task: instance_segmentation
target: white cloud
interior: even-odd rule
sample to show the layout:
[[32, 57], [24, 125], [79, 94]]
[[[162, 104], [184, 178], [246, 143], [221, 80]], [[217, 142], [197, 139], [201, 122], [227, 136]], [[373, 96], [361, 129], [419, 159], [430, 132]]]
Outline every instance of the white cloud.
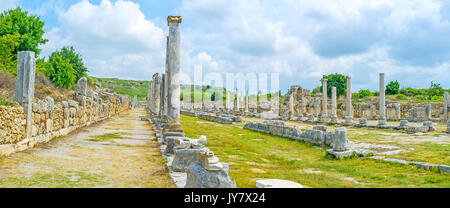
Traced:
[[[387, 81], [399, 79], [401, 86], [428, 87], [431, 80], [439, 81], [445, 87], [450, 87], [447, 83], [449, 79], [450, 41], [450, 24], [448, 19], [450, 12], [450, 4], [444, 1], [404, 0], [395, 1], [385, 0], [314, 0], [258, 1], [254, 0], [240, 1], [216, 0], [213, 5], [204, 0], [185, 0], [180, 9], [184, 19], [192, 23], [183, 33], [192, 44], [187, 44], [189, 51], [203, 51], [220, 63], [219, 70], [234, 72], [280, 72], [281, 89], [287, 89], [290, 85], [297, 84], [310, 88], [320, 85], [320, 77], [324, 74], [337, 73], [352, 74], [354, 90], [360, 87], [374, 89], [378, 88], [378, 72], [385, 72]], [[197, 53], [191, 53], [189, 57], [194, 58]]]
[[152, 74], [161, 70], [164, 66], [164, 52], [163, 41], [165, 38], [163, 34], [163, 30], [147, 19], [140, 9], [138, 4], [128, 1], [124, 1], [120, 0], [113, 3], [107, 0], [102, 0], [100, 4], [91, 4], [89, 1], [85, 0], [70, 6], [65, 12], [64, 10], [58, 13], [58, 20], [60, 24], [60, 28], [54, 28], [47, 33], [46, 38], [50, 40], [44, 47], [43, 54], [47, 55], [65, 45], [73, 45], [83, 56], [91, 75], [106, 77], [124, 77], [136, 79], [151, 79]]
[[0, 13], [6, 10], [15, 8], [16, 7], [19, 5], [19, 0], [1, 0], [0, 7]]

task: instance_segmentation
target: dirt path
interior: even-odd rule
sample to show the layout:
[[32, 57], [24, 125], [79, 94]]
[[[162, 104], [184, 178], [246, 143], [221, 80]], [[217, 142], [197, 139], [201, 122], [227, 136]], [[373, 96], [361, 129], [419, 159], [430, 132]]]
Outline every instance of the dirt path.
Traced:
[[0, 158], [0, 187], [175, 187], [164, 167], [155, 138], [151, 125], [146, 121], [141, 121], [139, 117], [145, 115], [145, 111], [141, 109], [134, 109], [102, 122], [83, 128], [63, 137], [53, 139], [51, 142], [35, 147], [30, 150], [14, 154], [8, 157]]

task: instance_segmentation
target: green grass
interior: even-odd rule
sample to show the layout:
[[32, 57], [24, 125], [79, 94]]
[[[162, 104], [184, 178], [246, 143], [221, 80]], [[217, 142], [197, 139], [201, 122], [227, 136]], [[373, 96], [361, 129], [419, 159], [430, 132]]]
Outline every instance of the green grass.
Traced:
[[123, 138], [120, 134], [119, 136], [120, 133], [108, 133], [101, 135], [89, 136], [93, 138], [94, 139], [86, 139], [89, 141], [100, 142], [109, 141], [113, 139], [123, 139], [124, 137]]
[[38, 187], [55, 188], [64, 188], [87, 187], [94, 187], [98, 185], [107, 185], [104, 181], [104, 175], [98, 174], [87, 173], [80, 171], [68, 171], [64, 173], [60, 172], [42, 173], [36, 173], [30, 176], [17, 176], [2, 178], [0, 180], [0, 187], [7, 188], [5, 187], [24, 188]]
[[230, 163], [230, 177], [236, 181], [238, 187], [254, 187], [256, 180], [272, 178], [291, 180], [310, 187], [450, 187], [450, 175], [422, 170], [412, 166], [406, 166], [376, 161], [364, 158], [335, 160], [325, 156], [325, 150], [306, 143], [243, 129], [243, 123], [231, 125], [227, 125], [209, 122], [184, 115], [180, 115], [183, 129], [188, 137], [197, 138], [201, 135], [207, 135], [208, 141], [207, 145], [222, 161]]

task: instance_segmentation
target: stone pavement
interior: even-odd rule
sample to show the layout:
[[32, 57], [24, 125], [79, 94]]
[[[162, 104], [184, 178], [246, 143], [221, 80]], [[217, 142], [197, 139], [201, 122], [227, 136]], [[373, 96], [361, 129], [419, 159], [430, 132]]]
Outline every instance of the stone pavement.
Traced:
[[150, 124], [146, 121], [141, 121], [139, 117], [146, 114], [144, 109], [135, 108], [105, 121], [77, 130], [64, 137], [55, 138], [48, 143], [37, 146], [27, 151], [16, 153], [0, 159], [0, 187], [175, 187], [166, 170], [155, 139], [155, 134]]

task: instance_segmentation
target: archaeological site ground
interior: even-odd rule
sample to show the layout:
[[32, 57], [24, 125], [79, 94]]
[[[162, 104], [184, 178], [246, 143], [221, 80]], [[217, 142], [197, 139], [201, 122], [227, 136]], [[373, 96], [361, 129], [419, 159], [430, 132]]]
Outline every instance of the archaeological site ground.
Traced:
[[[143, 22], [132, 29], [106, 30], [116, 24], [125, 27], [121, 20], [146, 7], [148, 3], [141, 3], [142, 8], [133, 1], [114, 1], [104, 0], [98, 4], [83, 0], [63, 10], [59, 20], [66, 25], [76, 20], [82, 23], [71, 26], [81, 30], [85, 12], [94, 9], [101, 19], [107, 10], [114, 14], [114, 23], [96, 27], [97, 17], [92, 20], [91, 32], [99, 36], [88, 42], [92, 48], [77, 42], [84, 40], [86, 32], [75, 33], [59, 48], [57, 33], [68, 28], [49, 29], [53, 20], [27, 4], [2, 10], [0, 17], [0, 188], [258, 188], [292, 188], [296, 189], [333, 188], [450, 188], [450, 80], [448, 67], [433, 79], [409, 74], [399, 75], [401, 69], [380, 64], [378, 71], [334, 68], [327, 63], [312, 71], [305, 71], [307, 61], [288, 67], [277, 60], [270, 61], [282, 69], [264, 70], [256, 56], [269, 56], [256, 46], [258, 53], [233, 57], [234, 61], [245, 60], [248, 64], [240, 64], [237, 71], [226, 71], [230, 65], [220, 61], [211, 61], [211, 56], [204, 54], [191, 59], [188, 53], [194, 53], [191, 45], [202, 47], [215, 35], [204, 35], [202, 41], [191, 41], [195, 33], [191, 25], [210, 20], [189, 19], [193, 15], [181, 9], [182, 16], [164, 15], [154, 19], [155, 24], [139, 15]], [[144, 61], [136, 55], [112, 55], [115, 44], [134, 50], [157, 51]], [[121, 42], [120, 34], [134, 33], [128, 39], [142, 39], [158, 43], [150, 50], [145, 42]], [[259, 37], [259, 32], [251, 34], [255, 41], [240, 42], [237, 47], [254, 44]], [[98, 55], [108, 61], [92, 58], [88, 50], [96, 50], [99, 46]], [[281, 31], [287, 25], [279, 23], [264, 25]], [[299, 43], [292, 37], [286, 37], [290, 44]], [[284, 57], [293, 55], [273, 49]], [[192, 8], [194, 4], [185, 3], [183, 8]], [[294, 73], [285, 68], [299, 68]], [[252, 63], [261, 68], [253, 71]], [[149, 28], [155, 33], [141, 32]], [[249, 28], [253, 20], [248, 16]], [[107, 39], [107, 44], [96, 43]], [[132, 67], [125, 64], [136, 61]], [[126, 15], [120, 13], [122, 6]], [[240, 38], [232, 35], [229, 39]], [[211, 30], [211, 25], [203, 25]]]

